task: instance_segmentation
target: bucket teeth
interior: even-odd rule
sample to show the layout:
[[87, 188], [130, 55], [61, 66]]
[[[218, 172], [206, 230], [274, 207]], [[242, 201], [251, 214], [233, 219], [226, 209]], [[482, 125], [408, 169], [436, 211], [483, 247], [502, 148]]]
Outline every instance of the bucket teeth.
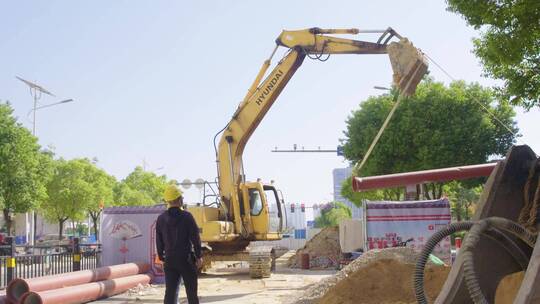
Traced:
[[407, 38], [403, 38], [398, 42], [393, 42], [388, 45], [387, 50], [393, 71], [393, 79], [394, 83], [400, 90], [401, 94], [408, 96], [414, 94], [417, 86], [427, 71], [428, 65], [425, 57]]

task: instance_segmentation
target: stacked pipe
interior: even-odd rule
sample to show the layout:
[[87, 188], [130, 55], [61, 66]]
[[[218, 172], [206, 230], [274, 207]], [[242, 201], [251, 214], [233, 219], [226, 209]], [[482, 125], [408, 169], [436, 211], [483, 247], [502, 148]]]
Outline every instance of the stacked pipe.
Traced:
[[8, 284], [6, 295], [7, 299], [6, 303], [29, 304], [51, 304], [55, 303], [72, 304], [84, 303], [106, 297], [121, 293], [140, 284], [147, 284], [151, 281], [152, 277], [146, 273], [150, 270], [150, 265], [146, 263], [129, 263], [112, 266], [99, 268], [92, 270], [77, 271], [73, 272], [29, 279], [15, 279]]
[[4, 290], [1, 294], [0, 292], [0, 304], [10, 304], [7, 301], [7, 297], [5, 293], [5, 292]]

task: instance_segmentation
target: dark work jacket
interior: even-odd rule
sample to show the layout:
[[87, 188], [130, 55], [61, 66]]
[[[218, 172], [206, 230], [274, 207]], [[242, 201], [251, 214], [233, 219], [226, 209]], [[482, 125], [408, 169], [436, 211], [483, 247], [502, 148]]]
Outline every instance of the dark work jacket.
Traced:
[[201, 258], [201, 244], [199, 230], [194, 218], [189, 212], [173, 207], [164, 212], [158, 217], [156, 227], [156, 242], [157, 252], [160, 260], [165, 261], [165, 265], [178, 266], [182, 266], [187, 262], [189, 253], [193, 252], [197, 258]]

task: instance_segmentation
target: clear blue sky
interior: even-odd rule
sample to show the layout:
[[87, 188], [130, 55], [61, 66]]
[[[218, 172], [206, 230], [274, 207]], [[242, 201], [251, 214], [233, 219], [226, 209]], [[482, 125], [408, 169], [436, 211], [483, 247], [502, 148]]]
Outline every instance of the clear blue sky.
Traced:
[[[27, 115], [33, 104], [26, 86], [15, 79], [15, 75], [37, 82], [56, 94], [59, 98], [42, 97], [42, 105], [71, 97], [77, 102], [38, 111], [37, 134], [42, 145], [53, 145], [58, 155], [66, 158], [97, 157], [99, 166], [121, 179], [145, 159], [149, 170], [164, 167], [157, 172], [179, 180], [201, 178], [212, 179], [216, 176], [212, 138], [227, 122], [255, 76], [261, 64], [274, 47], [274, 40], [282, 29], [298, 29], [310, 27], [355, 27], [363, 29], [381, 29], [390, 26], [409, 38], [457, 78], [493, 86], [493, 81], [482, 77], [478, 61], [471, 52], [471, 37], [479, 35], [458, 16], [448, 12], [443, 0], [403, 1], [246, 1], [5, 1], [0, 4], [0, 100], [10, 100], [22, 124], [32, 127]], [[245, 166], [248, 179], [276, 180], [290, 202], [318, 203], [332, 199], [332, 168], [347, 166], [343, 159], [331, 154], [279, 154], [269, 152], [273, 147], [290, 148], [294, 143], [307, 148], [335, 148], [345, 126], [345, 119], [367, 96], [379, 94], [372, 86], [390, 86], [392, 70], [385, 55], [359, 56], [341, 54], [324, 63], [306, 60], [253, 136], [245, 152]], [[517, 112], [523, 141], [540, 151], [540, 138], [533, 135], [540, 119], [540, 111], [535, 109], [527, 113]], [[449, 78], [431, 66], [431, 74], [436, 80], [448, 82]], [[194, 190], [188, 193], [188, 200], [196, 200], [198, 192]], [[364, 35], [357, 39], [374, 40], [376, 36]]]

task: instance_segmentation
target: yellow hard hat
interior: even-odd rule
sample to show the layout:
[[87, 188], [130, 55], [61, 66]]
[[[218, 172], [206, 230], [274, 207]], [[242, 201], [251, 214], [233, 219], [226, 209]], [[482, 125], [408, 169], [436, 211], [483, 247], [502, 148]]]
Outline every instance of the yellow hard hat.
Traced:
[[178, 187], [178, 186], [174, 184], [171, 184], [166, 187], [166, 188], [163, 195], [164, 200], [167, 202], [173, 201], [182, 196], [182, 192]]

